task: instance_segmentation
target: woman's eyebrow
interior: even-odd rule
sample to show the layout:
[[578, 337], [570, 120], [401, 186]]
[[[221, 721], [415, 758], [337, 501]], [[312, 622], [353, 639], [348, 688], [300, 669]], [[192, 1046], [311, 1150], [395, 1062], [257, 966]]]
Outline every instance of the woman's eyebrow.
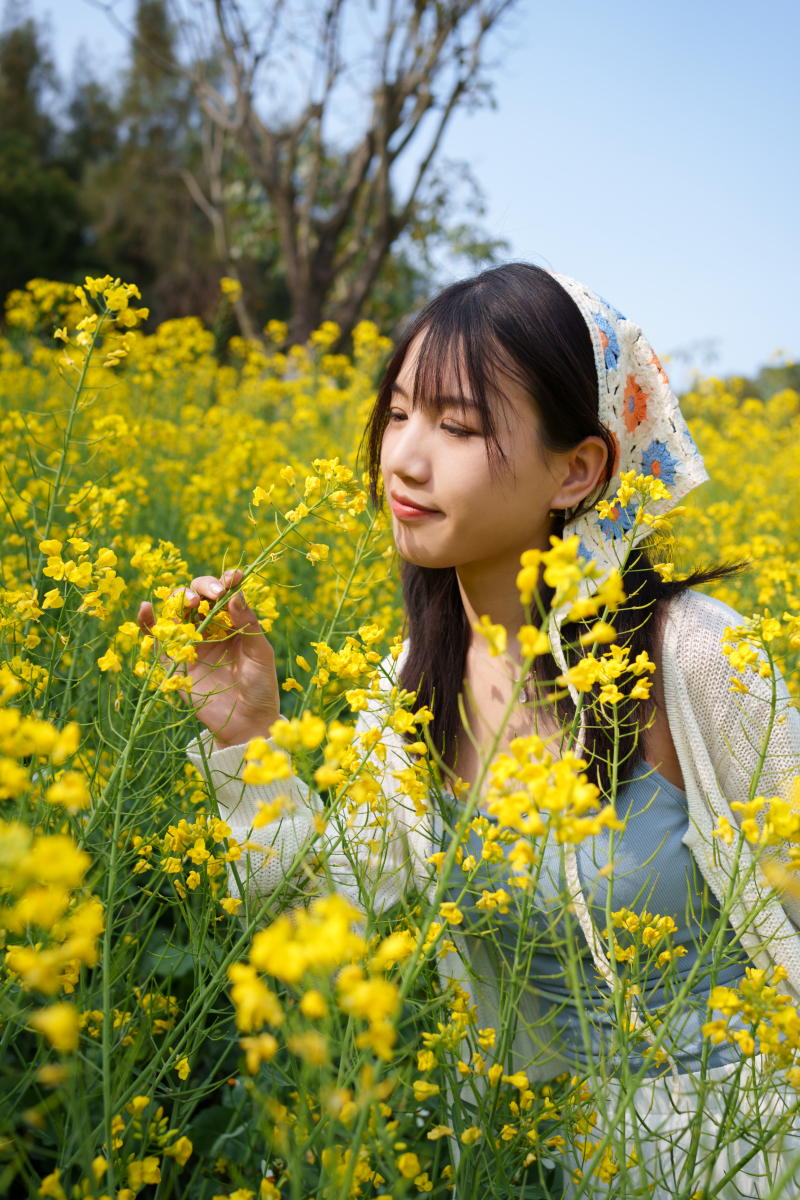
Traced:
[[477, 410], [479, 406], [471, 398], [460, 395], [450, 395], [444, 394], [436, 397], [436, 404], [439, 409], [448, 408], [452, 407], [463, 411], [468, 412]]
[[[436, 408], [454, 407], [465, 411], [476, 410], [479, 406], [470, 398], [459, 395], [451, 395], [446, 394], [436, 397]], [[399, 383], [395, 382], [391, 384], [390, 392], [400, 394], [403, 398], [408, 399], [408, 394]]]

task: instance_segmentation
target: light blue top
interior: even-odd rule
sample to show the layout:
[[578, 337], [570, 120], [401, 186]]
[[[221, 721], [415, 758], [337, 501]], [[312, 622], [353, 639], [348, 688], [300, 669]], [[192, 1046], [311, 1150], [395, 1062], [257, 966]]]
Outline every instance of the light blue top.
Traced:
[[[580, 882], [598, 931], [606, 929], [606, 896], [611, 885], [610, 912], [622, 910], [672, 917], [677, 927], [670, 944], [687, 951], [664, 969], [657, 964], [657, 956], [670, 943], [662, 939], [648, 957], [643, 1002], [651, 1015], [677, 993], [697, 959], [699, 947], [717, 919], [720, 910], [683, 839], [690, 825], [686, 795], [640, 759], [636, 764], [632, 779], [619, 790], [616, 804], [617, 816], [626, 822], [624, 831], [604, 831], [576, 847]], [[508, 887], [509, 864], [482, 864], [467, 893], [461, 896], [465, 877], [455, 868], [446, 899], [457, 900], [465, 918], [461, 928], [466, 934], [492, 936], [508, 965], [517, 945], [522, 906], [529, 905], [523, 960], [528, 987], [537, 995], [544, 1010], [550, 1009], [563, 1056], [580, 1068], [587, 1060], [587, 1047], [581, 1031], [574, 991], [565, 979], [565, 927], [559, 915], [566, 890], [562, 848], [548, 842], [532, 902], [525, 892]], [[665, 1048], [683, 1070], [697, 1070], [704, 1041], [700, 1027], [710, 1016], [706, 1002], [713, 984], [732, 985], [742, 977], [749, 957], [736, 942], [729, 924], [725, 953], [712, 980], [710, 964], [702, 968], [682, 1009], [683, 1020]], [[587, 942], [575, 918], [573, 932], [579, 948], [583, 976], [581, 1003], [590, 1017], [592, 1056], [596, 1059], [604, 1046], [606, 1058], [616, 1025], [611, 989], [598, 975]], [[504, 888], [514, 893], [509, 914], [486, 913], [474, 907], [484, 890]], [[720, 1066], [738, 1057], [738, 1050], [725, 1043], [713, 1049], [707, 1065]], [[464, 850], [480, 860], [483, 840], [474, 832]], [[443, 821], [436, 816], [434, 834], [444, 848], [450, 838]], [[614, 869], [611, 879], [600, 871], [608, 865], [612, 836]], [[631, 942], [622, 931], [615, 932], [623, 947]], [[627, 969], [619, 963], [620, 976]]]

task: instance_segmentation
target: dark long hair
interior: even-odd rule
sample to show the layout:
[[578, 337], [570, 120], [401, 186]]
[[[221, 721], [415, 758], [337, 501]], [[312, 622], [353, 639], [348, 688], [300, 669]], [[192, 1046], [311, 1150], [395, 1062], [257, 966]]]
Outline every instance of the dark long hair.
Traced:
[[[512, 379], [525, 389], [535, 410], [544, 447], [551, 452], [570, 451], [589, 435], [603, 438], [610, 452], [600, 485], [569, 518], [588, 510], [603, 496], [613, 475], [614, 444], [598, 413], [598, 382], [591, 336], [578, 306], [550, 273], [530, 264], [508, 264], [451, 285], [428, 303], [406, 329], [387, 368], [365, 432], [364, 443], [373, 503], [382, 503], [380, 456], [394, 385], [413, 339], [423, 334], [413, 387], [413, 403], [439, 409], [451, 400], [453, 376], [459, 390], [468, 391], [479, 417], [492, 469], [504, 469], [496, 428], [503, 415], [502, 379]], [[401, 570], [410, 644], [401, 675], [402, 685], [432, 709], [434, 717], [429, 728], [435, 745], [455, 764], [461, 722], [458, 708], [471, 636], [454, 568], [428, 568], [405, 562]], [[666, 582], [654, 571], [646, 549], [640, 547], [630, 556], [625, 577], [629, 602], [614, 615], [619, 645], [628, 645], [633, 659], [643, 650], [655, 658], [658, 608], [687, 589], [725, 577], [742, 568], [737, 565], [709, 565], [678, 581]], [[618, 781], [623, 782], [632, 771], [639, 728], [652, 712], [652, 702], [628, 701], [621, 709]], [[602, 723], [588, 723], [584, 740], [598, 784], [607, 793], [614, 742], [610, 729]], [[553, 657], [547, 654], [535, 660], [536, 678], [551, 681], [560, 673]], [[558, 716], [568, 720], [574, 709], [566, 696], [557, 704]], [[562, 533], [565, 513], [554, 513], [553, 533]], [[579, 629], [564, 627], [564, 640], [576, 642]]]

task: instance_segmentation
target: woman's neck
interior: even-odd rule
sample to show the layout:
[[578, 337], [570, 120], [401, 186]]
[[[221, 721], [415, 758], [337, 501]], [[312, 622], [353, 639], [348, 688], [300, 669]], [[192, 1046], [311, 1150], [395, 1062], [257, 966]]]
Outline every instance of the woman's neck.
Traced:
[[[493, 623], [503, 625], [508, 634], [508, 654], [519, 662], [519, 650], [517, 636], [525, 618], [516, 582], [520, 567], [520, 551], [515, 551], [491, 560], [468, 564], [456, 568], [458, 582], [465, 613], [471, 630], [483, 615], [487, 615]], [[549, 547], [549, 534], [543, 533], [542, 544], [536, 548], [545, 549]]]

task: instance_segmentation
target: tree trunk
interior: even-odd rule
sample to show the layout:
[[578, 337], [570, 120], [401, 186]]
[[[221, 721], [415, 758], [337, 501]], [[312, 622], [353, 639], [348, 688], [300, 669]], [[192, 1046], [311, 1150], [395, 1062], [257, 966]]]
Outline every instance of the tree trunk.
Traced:
[[[208, 79], [201, 58], [188, 73], [206, 117], [219, 131], [235, 138], [272, 206], [292, 308], [289, 341], [302, 344], [326, 317], [338, 321], [344, 338], [350, 334], [393, 243], [414, 218], [423, 186], [452, 113], [461, 103], [479, 96], [484, 86], [482, 52], [486, 35], [517, 0], [394, 0], [376, 23], [370, 54], [359, 59], [374, 65], [369, 104], [351, 150], [343, 152], [323, 141], [324, 114], [335, 105], [336, 86], [359, 76], [355, 64], [344, 60], [341, 29], [347, 0], [333, 0], [326, 19], [316, 25], [309, 16], [307, 50], [326, 78], [317, 79], [293, 120], [279, 110], [271, 122], [254, 103], [256, 75], [282, 54], [283, 6], [292, 0], [272, 0], [264, 5], [258, 26], [248, 26], [243, 7], [233, 0], [212, 0], [229, 95], [218, 90]], [[415, 169], [413, 183], [402, 201], [397, 202], [390, 179], [396, 160], [419, 142], [423, 119], [434, 109], [439, 115]], [[210, 170], [214, 217], [204, 205], [229, 265], [218, 170]], [[333, 303], [330, 292], [342, 277], [348, 284], [345, 298]], [[212, 152], [216, 169], [222, 160]], [[249, 316], [241, 316], [243, 333]]]

